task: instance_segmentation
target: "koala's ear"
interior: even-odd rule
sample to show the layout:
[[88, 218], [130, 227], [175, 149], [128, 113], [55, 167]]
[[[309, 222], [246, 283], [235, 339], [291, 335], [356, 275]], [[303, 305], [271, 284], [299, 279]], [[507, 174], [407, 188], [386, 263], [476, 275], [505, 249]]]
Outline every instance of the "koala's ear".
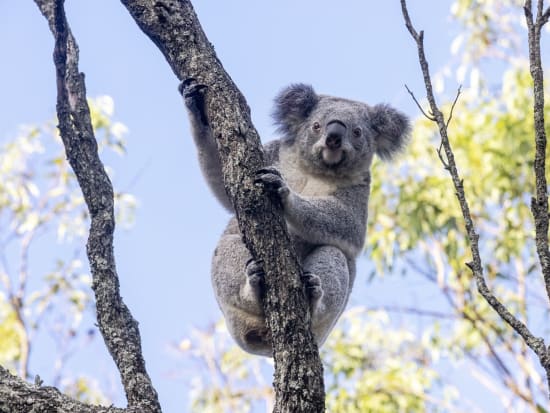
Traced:
[[369, 108], [369, 119], [370, 125], [377, 135], [375, 139], [376, 154], [383, 160], [389, 160], [395, 155], [401, 151], [408, 142], [411, 129], [410, 122], [406, 115], [390, 106], [385, 104], [379, 104]]
[[275, 106], [272, 115], [278, 130], [287, 136], [295, 134], [297, 128], [308, 116], [319, 101], [319, 97], [315, 92], [312, 86], [304, 84], [293, 84], [282, 90], [275, 99]]

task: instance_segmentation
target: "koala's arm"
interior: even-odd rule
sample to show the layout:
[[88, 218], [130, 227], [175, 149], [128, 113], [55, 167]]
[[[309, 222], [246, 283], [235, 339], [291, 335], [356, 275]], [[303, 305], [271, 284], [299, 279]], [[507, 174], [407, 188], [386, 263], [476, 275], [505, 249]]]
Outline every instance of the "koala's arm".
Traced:
[[206, 86], [198, 84], [191, 80], [182, 82], [179, 89], [183, 97], [188, 112], [191, 128], [191, 132], [197, 148], [200, 167], [209, 187], [221, 204], [229, 211], [233, 211], [233, 207], [224, 187], [223, 180], [222, 170], [216, 143], [211, 129], [205, 103]]
[[[192, 83], [185, 82], [180, 85], [180, 91], [184, 98], [188, 113], [190, 122], [192, 135], [197, 148], [200, 167], [210, 189], [221, 204], [231, 212], [235, 211], [224, 187], [222, 170], [217, 147], [210, 125], [205, 103], [205, 94], [206, 90], [205, 86]], [[264, 151], [266, 159], [268, 166], [278, 159], [279, 141], [273, 141], [264, 146]]]
[[364, 246], [366, 231], [367, 209], [370, 185], [370, 181], [368, 178], [362, 183], [339, 189], [333, 193], [325, 196], [303, 196], [291, 189], [276, 167], [268, 167], [258, 171], [257, 182], [262, 184], [267, 191], [277, 195], [281, 202], [283, 207], [284, 216], [290, 231], [309, 243], [319, 245], [330, 245], [340, 248], [349, 257], [356, 257]]
[[334, 195], [319, 197], [303, 197], [289, 189], [287, 196], [282, 197], [284, 213], [291, 230], [305, 240], [313, 244], [322, 245], [332, 245], [338, 247], [350, 257], [356, 257], [363, 247], [365, 238], [368, 196], [368, 185], [359, 185], [337, 191]]
[[302, 196], [288, 186], [276, 167], [269, 167], [258, 171], [257, 182], [262, 183], [265, 189], [277, 195], [282, 204], [285, 219], [291, 233], [314, 245], [331, 245], [340, 249], [349, 257], [356, 257], [363, 247], [365, 238], [369, 189], [369, 183], [360, 184], [341, 189], [329, 195], [312, 197]]
[[[233, 206], [227, 194], [223, 183], [223, 179], [221, 165], [216, 145], [210, 127], [206, 125], [201, 125], [197, 124], [198, 118], [191, 121], [192, 134], [196, 144], [197, 148], [200, 167], [209, 187], [223, 207], [232, 212]], [[196, 117], [190, 111], [190, 118]]]

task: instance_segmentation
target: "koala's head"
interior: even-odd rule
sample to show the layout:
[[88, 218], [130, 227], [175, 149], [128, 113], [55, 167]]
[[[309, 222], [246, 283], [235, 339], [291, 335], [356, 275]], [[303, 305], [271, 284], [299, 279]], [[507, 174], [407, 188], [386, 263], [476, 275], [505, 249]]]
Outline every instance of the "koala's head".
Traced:
[[410, 130], [409, 120], [404, 114], [385, 104], [371, 106], [360, 102], [324, 95], [318, 95], [310, 85], [296, 84], [286, 88], [275, 98], [274, 120], [286, 143], [296, 147], [302, 160], [317, 173], [333, 175], [346, 175], [360, 173], [369, 169], [374, 153], [384, 160], [390, 159], [403, 148], [407, 141]]

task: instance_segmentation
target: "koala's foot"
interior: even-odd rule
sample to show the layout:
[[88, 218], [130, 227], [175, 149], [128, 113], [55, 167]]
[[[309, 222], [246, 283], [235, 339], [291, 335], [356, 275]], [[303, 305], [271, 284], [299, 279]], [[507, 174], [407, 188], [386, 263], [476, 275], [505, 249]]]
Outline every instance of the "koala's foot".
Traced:
[[247, 274], [249, 284], [255, 295], [259, 298], [261, 297], [264, 284], [265, 273], [263, 269], [263, 261], [256, 261], [252, 258], [247, 261], [245, 270], [246, 276]]
[[208, 118], [206, 110], [205, 96], [208, 86], [199, 83], [193, 78], [189, 78], [182, 81], [179, 86], [178, 89], [184, 98], [187, 109], [204, 125], [208, 125]]
[[321, 280], [319, 276], [308, 271], [304, 271], [302, 275], [302, 281], [304, 282], [307, 296], [310, 304], [310, 311], [313, 313], [316, 309], [323, 295], [323, 292], [321, 284]]
[[260, 169], [256, 173], [256, 177], [253, 183], [261, 185], [265, 190], [271, 194], [275, 195], [281, 202], [289, 195], [290, 191], [284, 179], [278, 169], [272, 166], [271, 166]]

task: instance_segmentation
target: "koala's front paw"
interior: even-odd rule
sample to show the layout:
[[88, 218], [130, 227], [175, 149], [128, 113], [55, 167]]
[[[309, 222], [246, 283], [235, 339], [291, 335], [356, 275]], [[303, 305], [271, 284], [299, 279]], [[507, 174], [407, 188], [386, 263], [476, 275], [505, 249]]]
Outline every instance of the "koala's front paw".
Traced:
[[208, 86], [198, 83], [195, 78], [188, 78], [183, 80], [178, 87], [179, 92], [184, 98], [188, 98], [199, 97], [204, 96], [206, 89], [208, 89]]
[[264, 189], [270, 193], [275, 195], [282, 201], [289, 195], [290, 191], [284, 179], [278, 169], [272, 166], [271, 166], [260, 169], [256, 173], [256, 178], [254, 181], [254, 183], [262, 185]]
[[308, 271], [304, 271], [302, 275], [302, 280], [305, 285], [306, 293], [310, 303], [310, 309], [313, 314], [319, 302], [323, 295], [323, 292], [321, 284], [321, 280], [319, 276]]
[[263, 286], [265, 274], [263, 268], [262, 261], [256, 261], [252, 258], [247, 261], [245, 270], [248, 280], [250, 286], [258, 298], [261, 297]]
[[184, 98], [186, 106], [190, 112], [200, 120], [204, 125], [208, 125], [208, 120], [206, 112], [206, 108], [205, 97], [208, 86], [198, 83], [196, 79], [192, 78], [189, 78], [182, 81], [179, 86], [178, 89]]

